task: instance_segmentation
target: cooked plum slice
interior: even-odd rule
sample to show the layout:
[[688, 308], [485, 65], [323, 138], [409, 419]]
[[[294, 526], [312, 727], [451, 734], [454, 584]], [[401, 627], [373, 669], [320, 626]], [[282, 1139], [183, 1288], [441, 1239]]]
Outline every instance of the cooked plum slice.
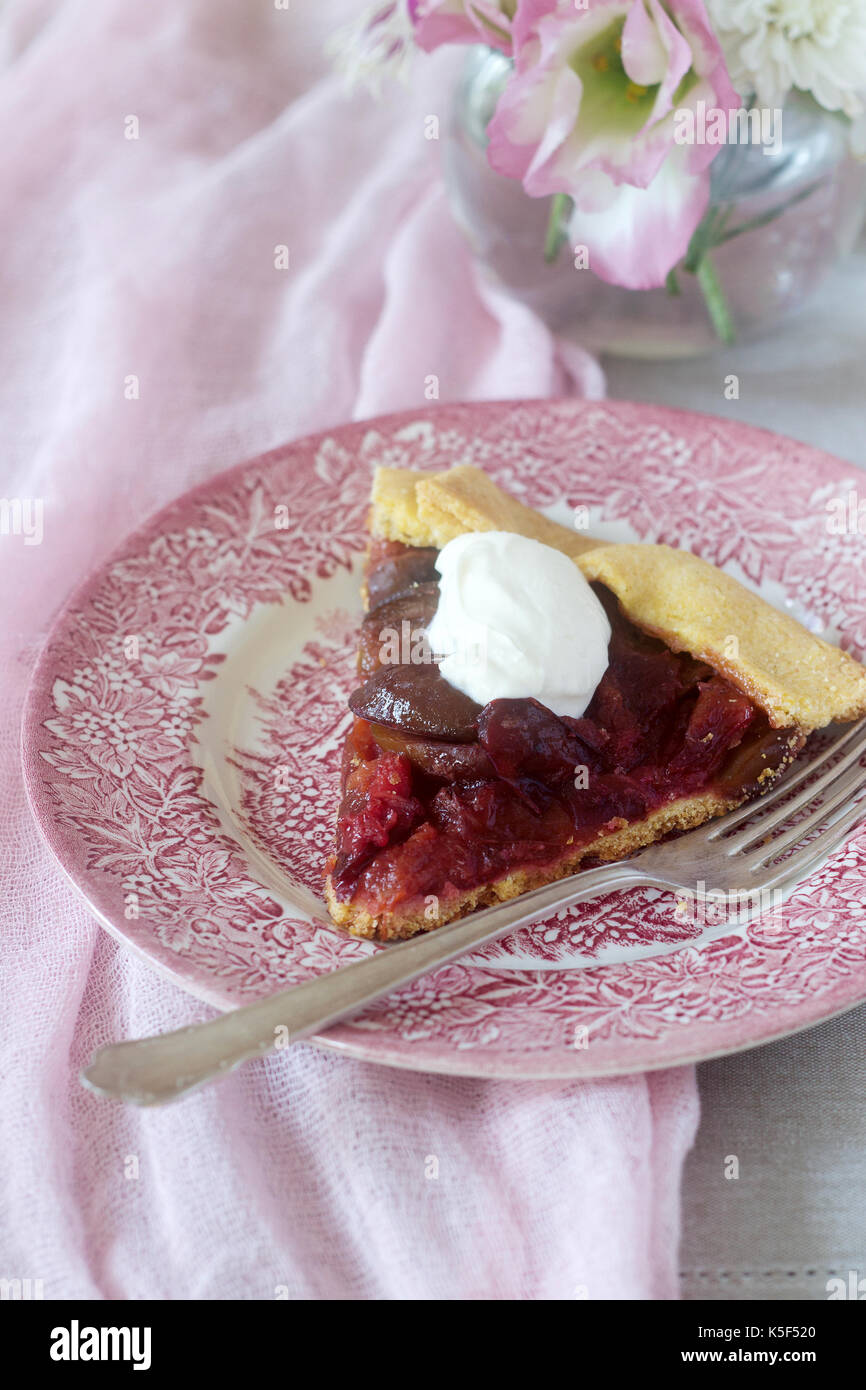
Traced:
[[413, 587], [438, 580], [435, 564], [438, 553], [435, 549], [418, 547], [384, 555], [381, 559], [371, 554], [366, 580], [368, 608], [371, 612], [382, 604], [410, 591]]
[[598, 766], [597, 752], [581, 738], [576, 729], [579, 721], [561, 719], [536, 699], [498, 699], [484, 707], [478, 721], [478, 737], [501, 779], [512, 782], [519, 777], [536, 778], [555, 785], [566, 779], [573, 780], [578, 766]]
[[[370, 675], [384, 664], [399, 664], [411, 661], [420, 648], [422, 635], [435, 613], [438, 602], [438, 585], [430, 582], [418, 585], [397, 597], [386, 600], [364, 618], [361, 629], [359, 653], [359, 670], [362, 675]], [[395, 646], [397, 650], [397, 660], [393, 659]]]
[[349, 707], [355, 715], [370, 722], [396, 728], [405, 733], [425, 738], [437, 738], [457, 743], [474, 741], [481, 707], [446, 681], [435, 663], [421, 663], [407, 666], [383, 666], [349, 697]]
[[380, 747], [386, 750], [404, 754], [413, 765], [429, 776], [448, 782], [486, 778], [495, 775], [493, 766], [485, 750], [479, 742], [459, 743], [436, 739], [426, 739], [408, 736], [400, 731], [381, 725], [372, 725], [371, 730], [372, 736]]

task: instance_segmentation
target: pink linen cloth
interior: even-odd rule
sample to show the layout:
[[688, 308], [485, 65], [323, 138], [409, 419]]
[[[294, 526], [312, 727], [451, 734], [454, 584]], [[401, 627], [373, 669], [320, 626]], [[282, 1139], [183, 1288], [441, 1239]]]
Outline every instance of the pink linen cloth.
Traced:
[[[102, 1102], [81, 1089], [76, 1072], [100, 1043], [193, 1023], [209, 1012], [105, 936], [43, 846], [24, 799], [17, 746], [21, 707], [34, 658], [63, 596], [146, 514], [222, 468], [311, 430], [424, 401], [424, 378], [434, 372], [447, 399], [602, 392], [599, 368], [576, 347], [559, 345], [530, 313], [480, 284], [445, 203], [435, 142], [424, 140], [424, 116], [446, 113], [458, 53], [435, 54], [378, 105], [363, 92], [348, 96], [322, 56], [322, 38], [353, 4], [250, 5], [239, 0], [8, 0], [0, 16], [1, 401], [4, 497], [44, 499], [44, 542], [0, 535], [2, 700], [0, 1057], [0, 1278], [42, 1279], [46, 1298], [675, 1298], [680, 1170], [696, 1126], [697, 1100], [692, 1069], [581, 1084], [487, 1082], [398, 1072], [301, 1047], [263, 1061], [168, 1109], [142, 1112]], [[274, 267], [277, 246], [289, 247], [289, 270]], [[426, 1178], [428, 1155], [439, 1158], [439, 1178]]]

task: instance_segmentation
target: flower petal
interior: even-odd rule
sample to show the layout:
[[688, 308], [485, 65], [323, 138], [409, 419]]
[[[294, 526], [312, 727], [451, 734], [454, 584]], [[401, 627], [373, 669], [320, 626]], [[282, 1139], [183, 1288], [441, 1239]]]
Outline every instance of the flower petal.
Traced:
[[[667, 70], [668, 55], [657, 24], [650, 16], [643, 0], [635, 0], [626, 19], [622, 35], [621, 52], [623, 66], [630, 79], [635, 83], [648, 86], [661, 83]], [[689, 64], [692, 57], [689, 50]]]
[[[692, 176], [688, 173], [683, 159], [673, 154], [664, 164], [650, 186], [645, 189], [597, 182], [591, 206], [576, 207], [569, 226], [569, 235], [573, 245], [587, 246], [588, 268], [601, 279], [633, 289], [649, 289], [663, 285], [668, 273], [685, 255], [693, 233], [705, 212], [709, 201], [709, 175]], [[606, 176], [598, 173], [596, 180], [604, 180]]]
[[426, 51], [451, 43], [474, 43], [483, 42], [507, 52], [511, 52], [511, 21], [495, 0], [409, 0], [408, 9], [415, 28], [414, 37], [419, 46]]

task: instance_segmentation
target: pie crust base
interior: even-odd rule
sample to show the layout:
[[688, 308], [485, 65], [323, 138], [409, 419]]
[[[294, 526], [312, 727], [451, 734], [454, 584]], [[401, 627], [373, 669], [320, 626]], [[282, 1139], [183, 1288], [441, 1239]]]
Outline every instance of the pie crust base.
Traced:
[[326, 898], [333, 921], [355, 935], [383, 941], [404, 938], [437, 927], [479, 908], [508, 900], [575, 872], [586, 859], [605, 862], [622, 859], [673, 831], [691, 830], [711, 818], [733, 809], [740, 802], [707, 794], [683, 800], [658, 808], [642, 821], [629, 824], [584, 845], [552, 867], [534, 866], [464, 892], [440, 897], [436, 911], [432, 912], [424, 901], [401, 904], [396, 910], [373, 914], [359, 901], [338, 901], [329, 877], [326, 886]]

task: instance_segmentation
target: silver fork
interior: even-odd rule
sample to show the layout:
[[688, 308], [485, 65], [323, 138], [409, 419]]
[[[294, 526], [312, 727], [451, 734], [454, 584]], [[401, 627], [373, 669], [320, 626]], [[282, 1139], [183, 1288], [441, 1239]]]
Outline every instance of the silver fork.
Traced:
[[81, 1079], [98, 1094], [143, 1105], [163, 1103], [225, 1074], [246, 1061], [322, 1031], [439, 966], [549, 912], [623, 887], [648, 886], [693, 894], [697, 885], [711, 885], [711, 892], [765, 902], [767, 894], [790, 892], [841, 846], [856, 823], [866, 816], [866, 771], [859, 763], [866, 750], [866, 719], [835, 739], [821, 755], [798, 766], [763, 798], [667, 843], [652, 846], [630, 859], [583, 871], [381, 951], [367, 958], [210, 1021], [151, 1038], [114, 1044], [97, 1051]]

